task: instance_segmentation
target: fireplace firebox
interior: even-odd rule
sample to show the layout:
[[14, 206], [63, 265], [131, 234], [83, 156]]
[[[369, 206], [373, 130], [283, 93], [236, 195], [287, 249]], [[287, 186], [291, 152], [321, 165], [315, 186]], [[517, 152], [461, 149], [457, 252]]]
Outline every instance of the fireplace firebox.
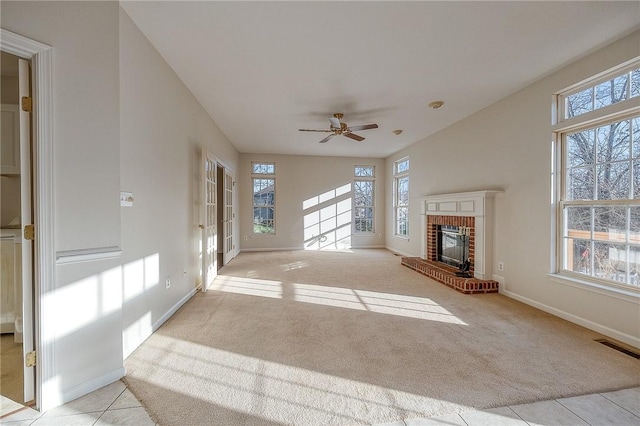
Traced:
[[437, 225], [437, 260], [460, 269], [462, 269], [469, 257], [470, 228], [465, 226]]

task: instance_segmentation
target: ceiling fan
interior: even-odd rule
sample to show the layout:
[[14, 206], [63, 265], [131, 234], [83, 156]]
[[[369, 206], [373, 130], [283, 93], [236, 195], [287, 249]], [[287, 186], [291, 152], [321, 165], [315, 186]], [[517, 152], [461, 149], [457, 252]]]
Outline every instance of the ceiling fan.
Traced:
[[323, 132], [332, 133], [318, 143], [325, 143], [334, 136], [338, 135], [342, 135], [357, 141], [363, 141], [365, 138], [351, 132], [355, 131], [373, 129], [378, 128], [378, 124], [369, 124], [349, 127], [346, 123], [342, 122], [343, 114], [341, 113], [336, 113], [331, 117], [329, 118], [330, 124], [330, 130], [299, 129], [299, 131], [314, 132]]

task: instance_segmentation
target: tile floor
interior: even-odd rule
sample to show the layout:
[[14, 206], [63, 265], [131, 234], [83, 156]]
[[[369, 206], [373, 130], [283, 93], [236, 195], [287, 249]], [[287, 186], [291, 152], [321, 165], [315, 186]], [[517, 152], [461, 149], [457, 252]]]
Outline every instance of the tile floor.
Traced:
[[[558, 425], [627, 426], [640, 426], [640, 387], [617, 391], [580, 396], [484, 410], [474, 410], [461, 413], [427, 418], [401, 420], [396, 422], [381, 424], [376, 426], [503, 426], [554, 426]], [[117, 381], [90, 394], [55, 409], [42, 413], [26, 408], [0, 418], [0, 424], [10, 426], [86, 426], [101, 426], [118, 425], [143, 426], [155, 424], [140, 403], [126, 387], [122, 381]]]
[[486, 426], [554, 426], [558, 425], [625, 426], [640, 426], [640, 387], [611, 392], [573, 397], [483, 410], [477, 410], [435, 417], [415, 419], [382, 424], [376, 426]]
[[0, 424], [10, 426], [107, 426], [112, 425], [155, 426], [155, 422], [150, 417], [143, 406], [127, 388], [122, 381], [117, 381], [111, 384], [64, 405], [43, 413], [37, 411], [27, 407], [0, 418]]

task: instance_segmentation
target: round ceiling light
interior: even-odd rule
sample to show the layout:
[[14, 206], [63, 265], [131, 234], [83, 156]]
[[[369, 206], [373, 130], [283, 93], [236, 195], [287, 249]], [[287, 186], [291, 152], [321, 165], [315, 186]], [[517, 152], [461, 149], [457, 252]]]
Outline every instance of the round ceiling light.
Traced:
[[437, 101], [430, 102], [428, 106], [433, 109], [437, 109], [443, 106], [444, 105], [444, 101], [439, 100]]

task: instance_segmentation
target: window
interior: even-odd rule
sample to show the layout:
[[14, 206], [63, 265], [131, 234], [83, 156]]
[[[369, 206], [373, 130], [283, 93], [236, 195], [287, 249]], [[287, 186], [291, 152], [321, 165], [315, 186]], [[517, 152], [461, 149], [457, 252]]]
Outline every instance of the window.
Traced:
[[562, 118], [570, 118], [579, 116], [588, 112], [598, 110], [607, 106], [621, 102], [640, 95], [640, 68], [637, 64], [626, 71], [603, 77], [603, 81], [596, 81], [592, 84], [586, 87], [582, 85], [572, 91], [561, 94], [561, 98], [563, 101]]
[[374, 202], [375, 180], [375, 170], [374, 166], [354, 166], [354, 173], [355, 177], [354, 184], [354, 233], [371, 233], [375, 232], [374, 225]]
[[[560, 105], [557, 132], [559, 151], [559, 199], [558, 272], [565, 275], [577, 277], [585, 281], [617, 287], [640, 289], [640, 114], [633, 98], [640, 94], [640, 69], [636, 63], [634, 68], [613, 73], [575, 89], [558, 95]], [[571, 119], [570, 128], [563, 129], [562, 119]], [[621, 104], [612, 111], [613, 104]], [[589, 112], [589, 116], [580, 117]]]
[[409, 210], [409, 158], [404, 158], [394, 163], [394, 211], [395, 235], [403, 237], [408, 237], [408, 230], [409, 222], [408, 218]]
[[253, 234], [275, 234], [275, 163], [252, 163], [253, 211]]

